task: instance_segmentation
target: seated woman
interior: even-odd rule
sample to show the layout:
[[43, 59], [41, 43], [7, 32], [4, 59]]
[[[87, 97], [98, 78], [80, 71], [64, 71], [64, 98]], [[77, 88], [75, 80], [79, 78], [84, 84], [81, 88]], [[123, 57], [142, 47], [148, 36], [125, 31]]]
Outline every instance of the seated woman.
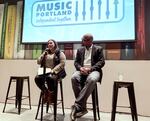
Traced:
[[57, 85], [56, 81], [60, 78], [64, 78], [66, 75], [65, 69], [64, 69], [66, 58], [65, 54], [59, 50], [58, 46], [55, 40], [51, 39], [47, 41], [47, 47], [43, 53], [40, 56], [37, 60], [37, 63], [41, 65], [41, 67], [48, 68], [50, 68], [50, 72], [46, 74], [44, 70], [42, 75], [36, 75], [35, 80], [36, 85], [40, 88], [43, 94], [43, 99], [44, 103], [53, 103], [54, 99], [54, 89], [55, 89]]

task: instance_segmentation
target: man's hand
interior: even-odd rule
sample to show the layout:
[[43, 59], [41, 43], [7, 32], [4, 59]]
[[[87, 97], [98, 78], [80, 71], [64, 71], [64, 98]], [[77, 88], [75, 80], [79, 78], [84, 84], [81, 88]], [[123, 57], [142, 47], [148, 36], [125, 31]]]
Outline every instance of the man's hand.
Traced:
[[91, 72], [91, 68], [87, 67], [81, 67], [80, 70], [81, 74], [86, 75], [87, 75]]

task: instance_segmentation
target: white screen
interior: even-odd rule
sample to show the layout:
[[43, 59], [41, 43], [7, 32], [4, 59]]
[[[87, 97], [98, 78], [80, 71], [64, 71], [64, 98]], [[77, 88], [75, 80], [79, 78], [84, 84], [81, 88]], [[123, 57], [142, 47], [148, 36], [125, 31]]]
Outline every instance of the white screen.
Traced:
[[58, 42], [77, 42], [81, 41], [81, 38], [84, 34], [89, 33], [93, 34], [95, 41], [101, 41], [105, 42], [116, 41], [116, 42], [123, 41], [135, 41], [135, 18], [134, 0], [24, 0], [24, 11], [23, 18], [22, 39], [22, 43], [37, 43], [46, 42], [50, 39], [54, 39]]

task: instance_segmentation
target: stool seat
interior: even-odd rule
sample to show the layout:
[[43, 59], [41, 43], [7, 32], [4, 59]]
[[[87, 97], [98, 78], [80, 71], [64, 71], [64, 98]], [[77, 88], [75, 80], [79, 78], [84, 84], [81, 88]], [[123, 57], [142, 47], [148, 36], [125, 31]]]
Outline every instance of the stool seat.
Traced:
[[[31, 110], [31, 104], [30, 91], [30, 87], [29, 76], [11, 76], [10, 78], [7, 92], [4, 106], [3, 111], [4, 112], [5, 112], [6, 104], [7, 104], [7, 100], [15, 100], [15, 105], [16, 109], [18, 106], [18, 114], [20, 114], [22, 101], [23, 100], [28, 98], [29, 100], [29, 105]], [[12, 82], [15, 82], [16, 84], [16, 92], [15, 96], [9, 96], [10, 89]], [[22, 96], [23, 90], [23, 85], [25, 81], [27, 82], [28, 86], [28, 94], [27, 96], [23, 95]]]
[[[120, 111], [116, 111], [116, 107], [129, 108], [131, 109], [132, 120], [134, 121], [138, 121], [137, 111], [136, 104], [134, 89], [134, 83], [132, 82], [123, 82], [115, 81], [113, 87], [113, 91], [112, 104], [112, 108], [111, 121], [115, 121], [115, 114]], [[129, 97], [130, 107], [122, 106], [117, 106], [118, 89], [120, 88], [127, 88]], [[124, 113], [123, 111], [122, 113]]]
[[114, 82], [118, 88], [124, 88], [122, 87], [127, 88], [130, 86], [133, 86], [133, 82], [121, 82], [117, 81], [119, 82], [116, 81]]

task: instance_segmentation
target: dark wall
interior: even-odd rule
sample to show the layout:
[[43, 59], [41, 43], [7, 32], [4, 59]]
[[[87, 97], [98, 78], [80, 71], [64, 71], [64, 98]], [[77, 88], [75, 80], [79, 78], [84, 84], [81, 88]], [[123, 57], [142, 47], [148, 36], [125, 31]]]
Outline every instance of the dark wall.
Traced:
[[145, 33], [146, 37], [145, 35], [146, 39], [145, 37], [146, 41], [146, 49], [148, 50], [147, 53], [148, 58], [150, 58], [150, 0], [145, 0]]

